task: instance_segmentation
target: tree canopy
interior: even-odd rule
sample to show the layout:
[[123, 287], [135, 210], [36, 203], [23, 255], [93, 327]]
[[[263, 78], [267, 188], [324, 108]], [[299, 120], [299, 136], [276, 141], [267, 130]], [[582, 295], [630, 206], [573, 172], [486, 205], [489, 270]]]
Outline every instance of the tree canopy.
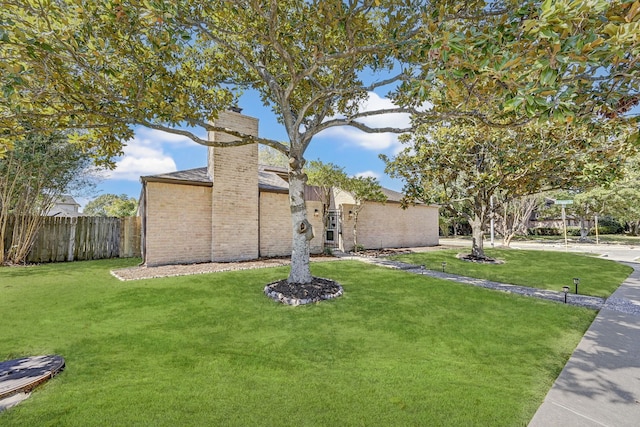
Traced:
[[57, 132], [46, 135], [38, 135], [31, 133], [25, 137], [17, 139], [13, 149], [0, 159], [0, 264], [7, 262], [16, 263], [24, 262], [40, 227], [43, 217], [58, 197], [67, 192], [75, 192], [89, 187], [94, 184], [88, 171], [91, 167], [91, 160], [77, 145], [69, 144], [65, 134]]
[[344, 189], [349, 178], [344, 169], [344, 168], [332, 163], [325, 163], [319, 160], [314, 160], [309, 162], [305, 169], [308, 179], [307, 183], [315, 187], [318, 197], [325, 207], [325, 217], [331, 201], [331, 193], [333, 188]]
[[87, 203], [83, 210], [83, 215], [94, 216], [125, 217], [130, 216], [134, 216], [137, 214], [138, 206], [138, 202], [135, 198], [129, 197], [125, 194], [120, 195], [110, 194], [104, 194], [92, 200]]
[[[428, 2], [424, 1], [298, 1], [274, 2], [251, 0], [221, 1], [124, 1], [29, 0], [0, 2], [0, 47], [3, 97], [0, 120], [5, 146], [12, 135], [27, 132], [18, 119], [41, 122], [40, 128], [90, 128], [93, 134], [82, 137], [83, 142], [100, 148], [96, 155], [110, 156], [119, 152], [122, 143], [132, 136], [130, 125], [137, 124], [186, 135], [203, 144], [211, 144], [180, 125], [199, 126], [210, 129], [217, 112], [235, 105], [242, 90], [254, 89], [274, 111], [289, 133], [298, 131], [301, 147], [292, 146], [292, 153], [300, 156], [314, 135], [330, 126], [351, 125], [364, 130], [375, 130], [360, 119], [385, 112], [361, 112], [358, 105], [368, 91], [400, 83], [393, 95], [402, 111], [415, 113], [423, 120], [450, 120], [457, 117], [475, 117], [497, 126], [515, 125], [538, 115], [563, 120], [577, 116], [618, 118], [638, 102], [639, 2], [595, 0], [511, 1]], [[386, 71], [375, 82], [364, 82], [360, 73]], [[263, 142], [288, 154], [289, 150], [277, 140]], [[426, 102], [433, 107], [421, 114], [411, 108]], [[477, 105], [496, 106], [491, 112], [479, 112]], [[253, 138], [236, 134], [240, 142], [249, 142]]]
[[623, 130], [611, 128], [604, 124], [558, 126], [551, 123], [534, 122], [511, 129], [492, 128], [486, 125], [460, 120], [456, 123], [420, 127], [413, 136], [404, 138], [408, 147], [392, 160], [385, 158], [388, 172], [393, 176], [402, 178], [405, 183], [405, 203], [423, 202], [439, 204], [454, 214], [466, 218], [472, 227], [474, 239], [474, 255], [484, 257], [482, 243], [486, 224], [490, 214], [492, 197], [499, 195], [502, 203], [544, 191], [580, 185], [588, 187], [611, 181], [621, 173], [621, 166], [632, 150], [626, 143], [627, 135]]

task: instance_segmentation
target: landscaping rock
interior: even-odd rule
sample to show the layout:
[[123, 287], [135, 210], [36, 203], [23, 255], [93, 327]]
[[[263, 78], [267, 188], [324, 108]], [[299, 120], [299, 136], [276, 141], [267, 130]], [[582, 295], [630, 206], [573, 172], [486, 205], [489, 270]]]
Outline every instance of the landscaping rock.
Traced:
[[312, 282], [308, 284], [294, 284], [290, 283], [285, 279], [269, 284], [264, 289], [265, 294], [269, 297], [284, 304], [295, 306], [317, 302], [324, 300], [336, 298], [343, 294], [343, 287], [338, 283], [329, 279], [314, 277]]

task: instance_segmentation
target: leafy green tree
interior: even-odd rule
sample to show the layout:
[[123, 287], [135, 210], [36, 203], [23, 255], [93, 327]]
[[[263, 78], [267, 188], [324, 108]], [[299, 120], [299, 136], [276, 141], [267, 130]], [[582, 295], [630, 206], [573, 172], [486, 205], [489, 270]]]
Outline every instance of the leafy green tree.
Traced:
[[110, 194], [104, 194], [89, 202], [88, 202], [83, 211], [83, 215], [94, 216], [123, 217], [136, 216], [138, 208], [138, 200], [132, 197], [129, 197], [125, 194], [120, 195]]
[[[639, 123], [637, 116], [626, 114], [640, 101], [637, 59], [640, 52], [640, 3], [622, 0], [588, 0], [498, 1], [442, 2], [429, 3], [438, 11], [426, 17], [417, 38], [422, 41], [413, 46], [411, 61], [419, 66], [417, 74], [404, 81], [397, 93], [397, 101], [402, 105], [417, 105], [426, 100], [434, 107], [419, 117], [419, 121], [445, 120], [454, 121], [459, 118], [473, 118], [486, 124], [499, 127], [519, 125], [529, 122], [533, 117], [571, 123], [577, 120], [592, 121], [594, 117], [614, 121]], [[489, 110], [478, 106], [493, 106]], [[633, 138], [638, 139], [637, 127]]]
[[354, 240], [357, 249], [357, 231], [358, 215], [365, 206], [365, 202], [385, 202], [387, 198], [383, 191], [377, 179], [372, 177], [348, 177], [343, 167], [340, 167], [332, 163], [324, 163], [319, 160], [309, 162], [305, 169], [308, 179], [308, 184], [314, 186], [319, 198], [323, 204], [323, 216], [325, 227], [326, 228], [329, 210], [332, 194], [337, 191], [345, 191], [349, 193], [353, 196], [355, 202], [355, 206], [352, 212], [354, 220], [353, 230]]
[[[67, 192], [74, 192], [91, 187], [93, 183], [90, 172], [92, 160], [76, 145], [68, 143], [66, 135], [59, 133], [40, 135], [31, 133], [26, 137], [15, 140], [11, 151], [7, 152], [4, 158], [0, 158], [0, 264], [7, 263], [19, 264], [25, 261], [41, 226], [43, 217], [58, 197]], [[12, 226], [9, 230], [9, 223], [12, 218]]]
[[[63, 127], [90, 128], [89, 134], [78, 136], [76, 141], [94, 149], [99, 160], [106, 162], [121, 150], [121, 141], [131, 138], [133, 124], [185, 135], [204, 145], [229, 146], [259, 142], [284, 153], [288, 159], [293, 243], [290, 283], [307, 283], [312, 280], [308, 259], [310, 233], [299, 233], [307, 223], [303, 195], [305, 181], [304, 154], [314, 135], [330, 127], [351, 125], [368, 132], [399, 132], [407, 129], [369, 126], [358, 119], [389, 113], [389, 109], [361, 112], [358, 104], [372, 91], [404, 78], [405, 72], [389, 73], [400, 49], [413, 38], [420, 19], [410, 2], [345, 1], [340, 0], [271, 2], [261, 1], [98, 1], [80, 6], [73, 0], [61, 0], [41, 4], [35, 0], [18, 3], [6, 1], [0, 4], [1, 41], [0, 55], [8, 60], [2, 62], [2, 87], [7, 96], [1, 102], [0, 127], [6, 132], [18, 133], [24, 130], [15, 126], [17, 117], [39, 123], [42, 128]], [[218, 112], [235, 105], [241, 89], [255, 90], [277, 115], [289, 138], [287, 142], [252, 137], [213, 124]], [[223, 131], [237, 138], [228, 143], [206, 141], [184, 127], [184, 123], [210, 131]], [[385, 70], [384, 77], [372, 82], [363, 82], [359, 73]], [[394, 108], [398, 112], [410, 112], [402, 108]]]
[[305, 172], [308, 178], [307, 184], [313, 186], [315, 191], [323, 206], [323, 220], [324, 228], [323, 232], [325, 232], [328, 224], [329, 211], [331, 203], [332, 192], [343, 189], [348, 179], [348, 177], [343, 167], [340, 167], [332, 163], [324, 163], [319, 160], [315, 160], [309, 162], [305, 168]]
[[625, 225], [629, 233], [633, 235], [640, 235], [640, 194], [638, 176], [634, 178], [629, 178], [623, 182], [619, 183], [610, 190], [601, 190], [605, 194], [596, 195], [590, 194], [590, 196], [596, 196], [601, 201], [600, 205], [601, 209], [598, 213], [600, 216], [609, 215]]
[[366, 206], [366, 202], [386, 202], [387, 198], [383, 191], [377, 179], [373, 177], [351, 177], [346, 180], [343, 188], [354, 196], [355, 206], [353, 212], [353, 228], [354, 246], [356, 251], [358, 250], [357, 229], [359, 215]]
[[[638, 235], [640, 231], [640, 173], [638, 168], [640, 160], [637, 156], [627, 160], [621, 169], [623, 176], [608, 185], [596, 187], [579, 193], [575, 195], [575, 203], [579, 209], [578, 213], [587, 220], [595, 222], [595, 216], [610, 216], [625, 224], [631, 234]], [[583, 228], [583, 236], [585, 236], [584, 227]]]
[[[260, 142], [284, 153], [289, 158], [293, 246], [290, 283], [308, 283], [312, 279], [309, 267], [307, 233], [297, 233], [306, 221], [303, 196], [305, 152], [315, 135], [330, 127], [347, 125], [369, 132], [401, 132], [408, 129], [372, 125], [367, 119], [389, 112], [415, 113], [415, 123], [474, 117], [493, 126], [517, 126], [538, 116], [564, 122], [601, 116], [613, 122], [627, 119], [621, 114], [637, 102], [638, 4], [616, 0], [500, 1], [437, 2], [386, 0], [292, 0], [284, 2], [252, 0], [220, 1], [189, 0], [129, 1], [27, 0], [0, 2], [0, 87], [4, 95], [0, 100], [0, 147], [11, 146], [11, 137], [29, 131], [21, 123], [37, 124], [39, 129], [88, 128], [91, 132], [76, 136], [104, 164], [121, 151], [122, 141], [132, 138], [132, 124], [184, 135], [203, 145], [234, 145]], [[255, 90], [274, 111], [290, 139], [286, 143], [245, 135], [214, 126], [216, 113], [234, 106], [242, 89]], [[399, 107], [365, 112], [359, 107], [369, 91], [393, 87], [400, 82], [393, 96]], [[200, 139], [189, 127], [226, 132], [237, 138], [228, 144]], [[492, 111], [480, 113], [476, 105], [495, 105]], [[362, 75], [376, 76], [373, 82], [363, 82]]]
[[405, 203], [421, 202], [438, 203], [453, 214], [467, 219], [472, 228], [473, 239], [472, 256], [484, 257], [483, 240], [490, 214], [491, 198], [499, 194], [503, 203], [522, 197], [553, 189], [566, 188], [584, 183], [591, 185], [612, 180], [619, 171], [618, 166], [630, 148], [626, 144], [626, 135], [613, 136], [614, 132], [606, 124], [586, 126], [555, 126], [551, 123], [546, 124], [534, 123], [519, 128], [507, 129], [494, 128], [474, 122], [420, 127], [414, 135], [405, 137], [404, 142], [410, 145], [392, 160], [383, 156], [390, 174], [405, 181]]
[[260, 145], [258, 154], [259, 164], [264, 165], [287, 168], [288, 164], [288, 159], [283, 153], [268, 146]]

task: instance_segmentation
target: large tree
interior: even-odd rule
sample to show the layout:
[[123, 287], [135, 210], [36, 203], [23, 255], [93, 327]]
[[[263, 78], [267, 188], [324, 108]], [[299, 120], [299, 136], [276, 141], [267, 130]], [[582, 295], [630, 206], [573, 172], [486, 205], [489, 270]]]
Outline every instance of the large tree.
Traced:
[[[95, 148], [104, 161], [121, 150], [121, 140], [131, 137], [131, 123], [188, 136], [200, 144], [227, 146], [259, 142], [285, 153], [288, 159], [293, 243], [290, 283], [307, 283], [312, 280], [307, 253], [311, 232], [300, 233], [307, 221], [303, 195], [305, 181], [304, 154], [314, 135], [330, 127], [350, 124], [366, 131], [401, 131], [406, 129], [370, 127], [354, 120], [384, 113], [389, 110], [359, 112], [359, 103], [367, 98], [368, 92], [404, 77], [403, 71], [391, 72], [397, 51], [414, 36], [420, 17], [408, 2], [336, 1], [97, 1], [81, 4], [72, 0], [45, 2], [3, 2], [0, 20], [6, 28], [0, 36], [5, 61], [4, 88], [9, 97], [3, 106], [5, 132], [20, 132], [11, 120], [18, 116], [40, 122], [42, 126], [90, 127], [91, 133], [79, 137], [78, 141]], [[217, 113], [237, 103], [240, 89], [254, 89], [274, 111], [285, 128], [289, 141], [283, 142], [257, 138], [213, 125]], [[229, 143], [217, 143], [200, 138], [184, 125], [229, 133], [238, 139]], [[364, 83], [359, 72], [386, 70], [382, 79]]]
[[[289, 160], [293, 247], [290, 283], [310, 282], [307, 233], [298, 233], [306, 222], [303, 196], [305, 151], [316, 134], [332, 126], [350, 125], [367, 132], [400, 132], [407, 129], [377, 127], [366, 119], [389, 112], [414, 112], [414, 107], [422, 107], [419, 116], [428, 121], [472, 116], [495, 126], [516, 126], [541, 113], [555, 119], [605, 113], [612, 121], [637, 100], [638, 6], [620, 1], [505, 1], [319, 0], [240, 0], [232, 1], [176, 0], [104, 0], [87, 2], [78, 0], [0, 1], [0, 86], [5, 95], [0, 102], [0, 137], [28, 131], [19, 124], [28, 120], [45, 130], [59, 127], [92, 129], [77, 138], [105, 162], [120, 152], [123, 141], [131, 137], [133, 124], [185, 135], [204, 145], [235, 145], [259, 142], [285, 153]], [[254, 89], [273, 110], [289, 136], [286, 143], [245, 135], [212, 125], [217, 113], [236, 104], [240, 89]], [[393, 98], [403, 107], [363, 112], [358, 105], [370, 91], [400, 83]], [[216, 143], [199, 138], [189, 127], [228, 132], [237, 138], [231, 143]], [[497, 114], [484, 115], [460, 101], [470, 97], [495, 104]], [[423, 109], [429, 99], [431, 108]]]
[[135, 198], [130, 197], [125, 194], [118, 195], [114, 194], [103, 194], [88, 202], [83, 210], [83, 214], [89, 216], [98, 216], [121, 217], [136, 216], [138, 208], [138, 202]]
[[25, 261], [41, 226], [44, 217], [56, 199], [66, 192], [76, 192], [91, 186], [93, 182], [91, 175], [91, 159], [78, 146], [68, 143], [65, 135], [58, 132], [44, 136], [32, 134], [14, 141], [14, 149], [0, 159], [0, 264], [7, 263], [17, 264]]
[[405, 138], [408, 147], [393, 159], [387, 159], [387, 171], [393, 176], [402, 178], [405, 183], [406, 202], [438, 203], [453, 214], [467, 219], [472, 228], [473, 237], [472, 256], [484, 258], [483, 241], [491, 211], [491, 199], [499, 194], [502, 203], [543, 191], [610, 181], [620, 172], [620, 166], [630, 150], [624, 129], [612, 128], [604, 124], [555, 126], [552, 122], [535, 122], [512, 129], [501, 129], [472, 122], [420, 127], [412, 137]]

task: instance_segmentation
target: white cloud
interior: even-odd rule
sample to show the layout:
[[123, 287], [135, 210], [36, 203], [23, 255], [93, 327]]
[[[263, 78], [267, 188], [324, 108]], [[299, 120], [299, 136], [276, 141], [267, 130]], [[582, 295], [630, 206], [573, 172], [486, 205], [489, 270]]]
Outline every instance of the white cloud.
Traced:
[[[138, 181], [141, 176], [173, 172], [177, 170], [176, 164], [173, 158], [164, 152], [163, 148], [163, 144], [174, 144], [177, 140], [174, 135], [159, 132], [156, 134], [145, 130], [141, 132], [137, 130], [136, 135], [132, 141], [129, 141], [123, 149], [124, 154], [116, 162], [116, 167], [114, 170], [105, 172], [105, 178], [117, 180]], [[162, 138], [166, 135], [170, 135], [170, 138]]]
[[[142, 127], [138, 127], [135, 132], [135, 140], [142, 141], [147, 144], [155, 144], [153, 143], [166, 144], [188, 146], [199, 146], [196, 142], [186, 136], [165, 132], [158, 130]], [[205, 139], [207, 136], [200, 135], [196, 135]]]
[[372, 178], [378, 179], [380, 178], [380, 174], [371, 170], [367, 170], [367, 171], [360, 172], [355, 174], [355, 177]]
[[381, 151], [400, 145], [397, 135], [389, 133], [366, 133], [351, 127], [342, 126], [328, 129], [319, 134], [319, 137], [328, 138], [348, 144], [356, 145], [369, 150], [377, 151]]
[[[380, 151], [391, 149], [395, 153], [399, 152], [401, 148], [401, 144], [398, 140], [398, 135], [394, 133], [367, 133], [359, 130], [353, 127], [345, 126], [329, 128], [317, 136], [342, 141], [348, 144], [353, 144], [369, 150]], [[392, 114], [383, 114], [359, 119], [359, 121], [371, 127], [376, 128], [390, 127], [399, 128], [406, 128], [410, 126], [410, 115], [405, 113], [396, 113]], [[394, 108], [395, 104], [387, 98], [383, 98], [373, 92], [370, 92], [368, 98], [361, 103], [359, 111], [364, 112]]]
[[[410, 115], [405, 113], [397, 113], [393, 114], [389, 114], [379, 115], [362, 119], [362, 122], [371, 126], [380, 127], [397, 127], [402, 128], [410, 126]], [[395, 108], [397, 107], [390, 99], [381, 97], [377, 94], [373, 92], [369, 92], [369, 95], [366, 101], [361, 104], [361, 112], [365, 112], [386, 109]]]

